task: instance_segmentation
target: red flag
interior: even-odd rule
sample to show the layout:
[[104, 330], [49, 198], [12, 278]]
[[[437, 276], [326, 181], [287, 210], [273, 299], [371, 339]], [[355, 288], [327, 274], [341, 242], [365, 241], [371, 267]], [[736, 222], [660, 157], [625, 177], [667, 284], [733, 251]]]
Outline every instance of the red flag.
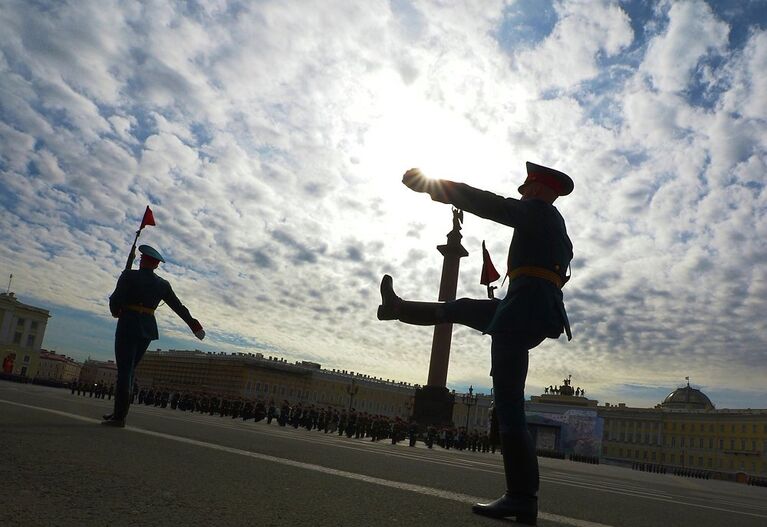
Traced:
[[140, 229], [142, 229], [148, 225], [155, 226], [156, 224], [151, 209], [147, 205], [141, 224]]
[[487, 285], [499, 279], [500, 275], [494, 266], [485, 245], [485, 241], [482, 242], [483, 260], [483, 265], [481, 275], [480, 284], [488, 286]]

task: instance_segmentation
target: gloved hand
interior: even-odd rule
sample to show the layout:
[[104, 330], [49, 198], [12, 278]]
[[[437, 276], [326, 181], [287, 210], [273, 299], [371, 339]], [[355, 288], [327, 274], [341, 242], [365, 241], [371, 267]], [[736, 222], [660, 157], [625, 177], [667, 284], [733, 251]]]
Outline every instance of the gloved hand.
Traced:
[[438, 179], [431, 179], [426, 176], [417, 168], [411, 168], [403, 176], [402, 183], [413, 191], [429, 194], [432, 200], [444, 203], [449, 203], [444, 187], [444, 185], [451, 183]]
[[411, 168], [403, 176], [402, 183], [409, 188], [417, 192], [427, 192], [429, 179], [417, 168]]
[[201, 323], [196, 319], [192, 319], [191, 323], [188, 325], [194, 334], [199, 340], [203, 340], [206, 334], [202, 327]]

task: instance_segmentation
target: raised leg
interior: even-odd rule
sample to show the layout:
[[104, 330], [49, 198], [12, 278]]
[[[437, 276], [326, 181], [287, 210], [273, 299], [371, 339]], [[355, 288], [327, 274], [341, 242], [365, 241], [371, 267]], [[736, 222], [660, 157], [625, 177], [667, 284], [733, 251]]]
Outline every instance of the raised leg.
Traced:
[[381, 291], [382, 303], [378, 308], [377, 316], [379, 320], [396, 320], [413, 325], [423, 325], [427, 326], [445, 323], [455, 323], [471, 327], [479, 331], [484, 331], [491, 321], [499, 302], [498, 300], [476, 300], [464, 298], [448, 302], [420, 302], [403, 300], [396, 294], [393, 288], [393, 281], [391, 275], [384, 275], [381, 284]]

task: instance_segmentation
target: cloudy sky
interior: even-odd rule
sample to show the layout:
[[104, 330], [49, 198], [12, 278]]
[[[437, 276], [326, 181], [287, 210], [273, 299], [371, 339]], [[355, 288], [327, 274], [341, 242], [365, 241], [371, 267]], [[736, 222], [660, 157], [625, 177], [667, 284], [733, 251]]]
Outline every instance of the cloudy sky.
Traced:
[[[767, 4], [760, 1], [353, 1], [61, 2], [7, 0], [0, 11], [0, 272], [22, 301], [52, 310], [44, 347], [77, 357], [111, 358], [114, 323], [106, 306], [147, 203], [152, 207], [158, 226], [145, 228], [139, 240], [159, 248], [168, 262], [160, 271], [209, 333], [200, 343], [167, 307], [158, 312], [162, 338], [151, 347], [258, 352], [417, 383], [426, 382], [432, 330], [376, 320], [380, 275], [392, 273], [398, 293], [409, 299], [436, 300], [442, 260], [436, 249], [451, 227], [451, 209], [403, 187], [400, 175], [411, 166], [514, 198], [527, 160], [555, 167], [572, 175], [576, 192], [557, 202], [574, 243], [573, 278], [564, 291], [575, 340], [548, 340], [531, 354], [528, 396], [568, 376], [602, 402], [654, 405], [689, 376], [720, 407], [767, 407], [764, 380], [767, 376]], [[462, 260], [458, 295], [481, 298], [486, 294], [479, 282], [482, 239], [502, 273], [511, 230], [467, 214], [462, 241], [470, 255]], [[470, 384], [489, 391], [489, 338], [462, 327], [454, 332], [448, 385], [461, 390]]]

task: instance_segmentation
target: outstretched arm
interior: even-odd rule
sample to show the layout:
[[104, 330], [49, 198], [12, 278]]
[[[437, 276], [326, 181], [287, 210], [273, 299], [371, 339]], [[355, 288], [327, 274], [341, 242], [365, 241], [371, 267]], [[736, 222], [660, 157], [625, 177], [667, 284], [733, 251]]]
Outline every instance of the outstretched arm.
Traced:
[[429, 194], [432, 200], [453, 205], [458, 208], [489, 220], [512, 227], [518, 227], [524, 225], [528, 219], [527, 207], [524, 202], [511, 198], [505, 198], [490, 192], [478, 189], [465, 184], [446, 180], [426, 178], [418, 169], [411, 169], [404, 174], [402, 182], [409, 188], [415, 191]]
[[168, 287], [168, 291], [163, 299], [168, 306], [187, 324], [198, 339], [203, 340], [205, 336], [205, 332], [198, 320], [192, 317], [189, 311], [181, 302], [175, 294], [169, 284]]

